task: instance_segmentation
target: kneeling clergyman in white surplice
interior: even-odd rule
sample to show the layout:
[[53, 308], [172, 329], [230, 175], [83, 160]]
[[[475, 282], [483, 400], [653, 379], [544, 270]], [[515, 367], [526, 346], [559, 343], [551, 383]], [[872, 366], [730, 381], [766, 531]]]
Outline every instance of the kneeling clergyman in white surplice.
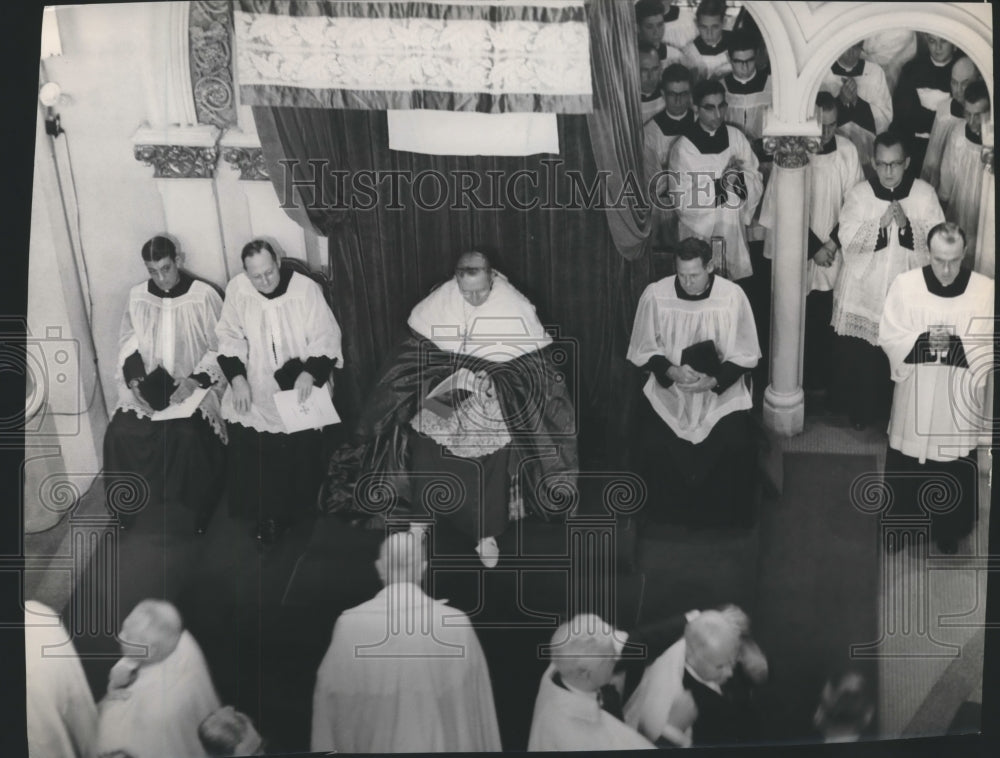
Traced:
[[[886, 482], [894, 492], [892, 515], [909, 514], [930, 515], [932, 536], [942, 551], [956, 553], [958, 541], [971, 531], [977, 513], [978, 469], [976, 449], [980, 436], [989, 432], [990, 421], [986, 416], [986, 383], [992, 365], [994, 281], [962, 266], [965, 239], [961, 228], [947, 222], [930, 230], [930, 265], [899, 275], [889, 290], [879, 332], [880, 344], [888, 356], [895, 384], [886, 461]], [[951, 502], [948, 508], [921, 495], [921, 484], [935, 481]]]
[[877, 177], [860, 183], [848, 192], [839, 219], [838, 239], [842, 250], [843, 264], [834, 288], [832, 325], [836, 334], [834, 345], [834, 368], [831, 386], [834, 401], [841, 407], [856, 428], [883, 422], [887, 417], [891, 388], [885, 356], [878, 347], [878, 330], [887, 291], [894, 278], [902, 272], [927, 264], [926, 233], [944, 218], [937, 196], [929, 184], [913, 177], [903, 138], [891, 131], [876, 137], [873, 166]]
[[677, 274], [649, 285], [640, 299], [626, 359], [641, 369], [651, 371], [643, 389], [648, 403], [639, 436], [640, 466], [651, 492], [662, 498], [662, 503], [649, 503], [650, 516], [681, 524], [744, 524], [749, 520], [755, 455], [747, 412], [753, 402], [745, 376], [761, 357], [752, 310], [742, 288], [713, 273], [710, 248], [706, 242], [689, 237], [676, 247]]
[[97, 731], [97, 710], [83, 668], [68, 634], [54, 611], [38, 601], [30, 600], [25, 603], [26, 719], [29, 758], [92, 758]]
[[376, 567], [386, 586], [374, 598], [342, 613], [335, 626], [329, 648], [318, 669], [313, 702], [311, 752], [334, 751], [345, 753], [416, 753], [500, 751], [501, 746], [488, 668], [473, 626], [465, 614], [425, 594], [419, 586], [426, 567], [423, 538], [420, 531], [391, 534], [383, 545]]
[[138, 604], [124, 621], [120, 633], [124, 656], [112, 669], [109, 679], [108, 693], [99, 705], [98, 753], [123, 751], [136, 758], [164, 758], [168, 756], [195, 758], [208, 755], [198, 736], [199, 724], [221, 705], [215, 690], [203, 655], [196, 641], [183, 627], [180, 616], [172, 605], [163, 601], [145, 600]]

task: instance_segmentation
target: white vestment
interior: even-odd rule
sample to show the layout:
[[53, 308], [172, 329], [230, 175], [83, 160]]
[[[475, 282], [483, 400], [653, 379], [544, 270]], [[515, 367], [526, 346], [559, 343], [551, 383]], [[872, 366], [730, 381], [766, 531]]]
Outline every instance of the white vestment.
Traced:
[[216, 434], [225, 442], [227, 433], [219, 410], [225, 379], [217, 363], [217, 341], [216, 328], [224, 303], [213, 287], [194, 279], [187, 293], [174, 297], [160, 297], [148, 291], [148, 280], [131, 288], [120, 331], [118, 361], [115, 376], [118, 393], [117, 409], [131, 411], [141, 418], [148, 418], [148, 414], [137, 402], [131, 390], [127, 387], [121, 368], [126, 358], [136, 351], [140, 352], [147, 375], [161, 365], [175, 380], [199, 373], [207, 373], [214, 383], [201, 402], [198, 411], [211, 425]]
[[[683, 349], [706, 340], [713, 340], [721, 363], [730, 362], [746, 368], [753, 368], [761, 357], [752, 310], [740, 286], [715, 275], [709, 297], [698, 300], [683, 299], [677, 295], [676, 276], [670, 276], [646, 286], [638, 305], [627, 356], [634, 365], [642, 367], [655, 355], [665, 356], [672, 365], [680, 366]], [[644, 387], [644, 393], [656, 412], [679, 438], [698, 444], [705, 439], [719, 419], [732, 412], [749, 409], [753, 403], [750, 392], [742, 378], [719, 394], [712, 391], [690, 393], [682, 391], [674, 384], [665, 389], [651, 373]]]
[[709, 55], [702, 54], [694, 40], [683, 48], [684, 59], [682, 63], [691, 71], [695, 83], [709, 79], [721, 79], [732, 72], [732, 66], [724, 43], [717, 53]]
[[[285, 293], [270, 300], [255, 289], [245, 272], [241, 272], [229, 282], [221, 316], [217, 327], [219, 355], [239, 358], [246, 368], [251, 394], [251, 409], [242, 415], [233, 408], [232, 389], [227, 389], [222, 401], [222, 415], [224, 419], [262, 432], [285, 433], [285, 427], [274, 403], [274, 395], [280, 388], [273, 374], [289, 360], [323, 356], [337, 360], [337, 367], [343, 367], [340, 328], [325, 300], [318, 284], [311, 279], [296, 272], [292, 274]], [[328, 381], [323, 391], [331, 391]]]
[[409, 327], [423, 337], [432, 341], [439, 349], [469, 355], [495, 362], [506, 362], [547, 346], [553, 341], [538, 319], [535, 307], [500, 272], [495, 272], [492, 288], [487, 299], [480, 306], [471, 305], [463, 296], [454, 277], [433, 291], [413, 308], [408, 320]]
[[916, 178], [907, 196], [899, 200], [912, 231], [913, 250], [900, 244], [897, 224], [894, 219], [887, 228], [887, 246], [875, 251], [880, 228], [880, 219], [890, 205], [891, 201], [877, 197], [869, 181], [862, 181], [848, 192], [840, 216], [839, 238], [842, 246], [843, 264], [834, 289], [834, 305], [832, 323], [836, 334], [863, 339], [873, 345], [878, 346], [878, 327], [888, 289], [894, 278], [902, 272], [921, 267], [928, 263], [927, 233], [935, 225], [945, 219], [933, 187]]
[[953, 98], [946, 98], [937, 107], [925, 155], [920, 178], [930, 183], [933, 187], [938, 188], [940, 180], [942, 159], [945, 147], [954, 129], [964, 130], [964, 115], [953, 115]]
[[[656, 156], [656, 170], [668, 168], [668, 160], [671, 149], [681, 134], [665, 134], [654, 118], [643, 126], [645, 144], [651, 149]], [[675, 119], [665, 112], [663, 118], [672, 119], [676, 121], [682, 121], [686, 124], [690, 119], [690, 112], [686, 112], [680, 119]]]
[[[678, 203], [679, 239], [693, 236], [708, 240], [714, 235], [725, 238], [725, 267], [728, 277], [735, 281], [749, 276], [753, 273], [746, 236], [746, 226], [751, 223], [763, 193], [762, 175], [759, 170], [759, 163], [747, 139], [737, 128], [724, 124], [718, 128], [728, 131], [728, 147], [717, 153], [704, 153], [687, 137], [681, 137], [674, 144], [667, 162], [672, 172], [668, 179], [671, 193]], [[721, 179], [729, 159], [734, 156], [744, 161], [742, 173], [747, 191], [747, 200], [739, 200], [732, 191], [727, 192], [727, 198], [721, 206], [716, 206], [716, 189], [712, 179]], [[722, 270], [722, 261], [715, 260], [716, 271]]]
[[83, 668], [72, 643], [56, 612], [37, 601], [30, 600], [25, 603], [25, 627], [24, 632], [25, 652], [27, 741], [29, 758], [93, 758], [97, 729], [97, 710]]
[[[857, 97], [869, 104], [874, 119], [875, 131], [871, 132], [852, 121], [840, 126], [837, 131], [852, 140], [858, 149], [860, 162], [863, 166], [869, 164], [872, 158], [875, 137], [887, 129], [893, 117], [892, 97], [883, 71], [879, 65], [865, 60], [862, 75], [853, 78], [857, 81]], [[827, 91], [837, 98], [843, 85], [842, 77], [829, 69], [820, 84], [820, 91]]]
[[977, 259], [978, 248], [978, 234], [982, 189], [982, 182], [985, 166], [981, 158], [984, 147], [968, 139], [965, 125], [960, 125], [953, 129], [945, 145], [941, 164], [938, 194], [947, 220], [958, 224], [966, 234], [966, 259], [971, 262]]
[[528, 745], [528, 751], [601, 751], [651, 749], [655, 746], [632, 728], [601, 708], [596, 693], [587, 693], [558, 686], [553, 679], [556, 670], [554, 665], [549, 665], [541, 680], [535, 703]]
[[[644, 672], [640, 683], [627, 702], [624, 711], [626, 723], [648, 739], [655, 741], [664, 736], [675, 745], [686, 747], [691, 746], [692, 728], [681, 731], [666, 722], [673, 702], [684, 692], [683, 681], [686, 663], [686, 641], [682, 637], [657, 658]], [[712, 689], [719, 689], [717, 684]]]
[[[947, 461], [963, 457], [976, 447], [980, 435], [990, 428], [990, 420], [985, 417], [987, 380], [993, 357], [994, 282], [989, 278], [972, 271], [965, 293], [952, 297], [935, 296], [928, 289], [922, 269], [916, 269], [897, 276], [888, 293], [879, 331], [879, 344], [887, 354], [895, 387], [888, 433], [891, 447], [925, 464], [926, 460]], [[929, 363], [905, 363], [917, 338], [935, 325], [949, 325], [962, 342], [968, 368]]]
[[174, 651], [162, 661], [140, 666], [136, 680], [125, 689], [112, 691], [101, 701], [97, 753], [123, 750], [135, 758], [197, 758], [208, 755], [197, 736], [200, 722], [221, 706], [199, 645], [188, 632], [184, 630]]
[[903, 65], [917, 54], [918, 46], [916, 32], [908, 29], [888, 29], [874, 34], [865, 39], [863, 47], [863, 57], [879, 65], [884, 71], [890, 92], [894, 89]]
[[398, 583], [388, 586], [372, 599], [342, 614], [334, 627], [331, 644], [318, 669], [313, 702], [311, 752], [334, 751], [345, 753], [416, 753], [500, 751], [501, 747], [488, 667], [473, 627], [466, 614], [426, 595], [413, 583]]
[[675, 6], [679, 10], [677, 20], [665, 22], [664, 27], [662, 41], [668, 45], [681, 51], [699, 35], [693, 16], [693, 11], [689, 8], [682, 8]]
[[642, 120], [644, 125], [646, 124], [658, 113], [666, 109], [665, 102], [661, 94], [650, 100], [641, 99], [640, 103]]
[[[834, 134], [836, 149], [829, 153], [810, 155], [810, 189], [809, 230], [822, 242], [826, 242], [838, 221], [846, 193], [864, 179], [856, 147], [848, 138]], [[775, 242], [774, 233], [778, 216], [776, 184], [773, 173], [762, 202], [759, 223], [768, 230], [765, 239], [764, 257], [772, 259]], [[809, 260], [807, 264], [807, 276], [808, 290], [828, 291], [833, 289], [841, 266], [841, 257], [838, 252], [830, 267], [822, 267]]]
[[726, 122], [740, 129], [749, 140], [761, 139], [763, 133], [764, 115], [772, 104], [772, 80], [768, 74], [763, 88], [760, 92], [742, 93], [729, 91], [730, 84], [728, 75], [722, 79], [723, 85], [727, 88], [726, 101], [728, 106], [726, 116]]

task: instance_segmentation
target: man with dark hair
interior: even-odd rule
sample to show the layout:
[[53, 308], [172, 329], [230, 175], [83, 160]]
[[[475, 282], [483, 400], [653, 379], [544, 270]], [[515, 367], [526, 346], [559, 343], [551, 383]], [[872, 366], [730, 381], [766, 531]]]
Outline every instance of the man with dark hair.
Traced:
[[[944, 554], [957, 553], [959, 540], [971, 531], [977, 517], [979, 480], [977, 450], [980, 437], [991, 430], [986, 389], [993, 364], [994, 282], [962, 265], [966, 240], [962, 229], [951, 222], [937, 224], [928, 232], [929, 265], [900, 274], [889, 288], [879, 330], [879, 344], [888, 356], [895, 385], [884, 474], [893, 495], [889, 516], [930, 516], [931, 536]], [[933, 490], [946, 493], [944, 498], [928, 494]], [[888, 550], [899, 549], [899, 543], [887, 545]]]
[[942, 157], [938, 193], [946, 218], [966, 231], [966, 266], [973, 269], [978, 255], [978, 231], [982, 198], [982, 182], [986, 167], [983, 158], [982, 124], [990, 119], [990, 100], [986, 82], [979, 80], [971, 83], [964, 89], [964, 128], [952, 130], [945, 145]]
[[884, 72], [877, 64], [862, 58], [863, 40], [846, 49], [831, 66], [821, 83], [820, 89], [832, 93], [838, 100], [838, 120], [839, 132], [855, 142], [863, 168], [872, 160], [874, 137], [888, 128], [893, 116], [892, 100]]
[[[727, 46], [727, 53], [732, 71], [721, 80], [726, 90], [726, 100], [728, 107], [726, 121], [740, 129], [752, 144], [759, 144], [763, 133], [764, 114], [771, 105], [772, 101], [770, 72], [757, 66], [758, 39], [747, 31], [731, 34]], [[758, 147], [758, 155], [763, 151]]]
[[[184, 259], [170, 239], [159, 235], [147, 241], [140, 252], [150, 279], [131, 288], [120, 331], [117, 383], [118, 404], [104, 439], [104, 459], [108, 500], [119, 501], [126, 491], [142, 496], [135, 482], [117, 474], [138, 475], [145, 481], [151, 507], [181, 505], [195, 513], [195, 529], [203, 532], [222, 491], [226, 432], [219, 410], [224, 377], [215, 362], [216, 338], [215, 329], [223, 304], [216, 290], [181, 269]], [[178, 407], [196, 392], [205, 396], [184, 416], [155, 421], [157, 411]], [[122, 515], [121, 526], [130, 527], [135, 517]]]
[[635, 5], [636, 22], [638, 31], [638, 43], [655, 49], [661, 62], [665, 64], [681, 59], [682, 55], [681, 51], [664, 41], [665, 16], [663, 3], [659, 0], [639, 0]]
[[892, 123], [894, 128], [907, 138], [914, 174], [920, 175], [937, 106], [943, 101], [948, 99], [951, 89], [951, 72], [953, 64], [963, 55], [954, 44], [942, 37], [928, 33], [923, 33], [927, 51], [919, 54], [904, 65], [892, 97], [894, 117]]
[[[678, 138], [694, 126], [695, 120], [691, 105], [691, 74], [682, 64], [672, 64], [665, 69], [661, 78], [660, 89], [666, 105], [665, 110], [655, 115], [644, 127], [645, 144], [656, 154], [658, 170], [669, 169], [668, 160], [671, 149]], [[653, 213], [656, 239], [661, 248], [670, 249], [678, 240], [678, 219], [676, 210], [668, 194], [669, 184], [665, 176], [659, 180], [657, 190], [661, 197], [661, 207], [654, 206]]]
[[726, 0], [701, 0], [695, 12], [695, 24], [699, 35], [683, 49], [684, 62], [692, 72], [696, 81], [721, 78], [731, 73], [731, 66], [727, 54], [727, 45], [730, 32], [725, 29]]
[[679, 237], [720, 238], [723, 244], [714, 253], [715, 271], [735, 281], [747, 279], [753, 274], [747, 241], [746, 227], [753, 220], [763, 189], [759, 163], [747, 139], [739, 129], [724, 123], [727, 106], [724, 87], [718, 80], [699, 82], [694, 91], [695, 125], [674, 143], [668, 161], [671, 173], [668, 177], [671, 195], [678, 203]]
[[945, 219], [933, 187], [912, 175], [903, 137], [891, 131], [879, 135], [875, 141], [873, 165], [876, 177], [859, 183], [848, 192], [839, 219], [838, 239], [843, 253], [843, 266], [835, 285], [832, 324], [836, 335], [832, 387], [835, 403], [845, 410], [857, 430], [886, 417], [890, 392], [888, 363], [879, 347], [879, 325], [887, 291], [894, 278], [903, 272], [925, 265], [928, 258], [926, 242], [928, 229]]
[[971, 83], [982, 80], [978, 70], [968, 57], [962, 56], [955, 61], [951, 69], [951, 97], [943, 99], [936, 109], [928, 141], [920, 177], [937, 189], [940, 180], [942, 155], [952, 131], [965, 125], [965, 90]]
[[[702, 240], [688, 237], [676, 247], [676, 274], [649, 285], [640, 297], [626, 359], [649, 374], [643, 390], [647, 400], [640, 430], [641, 450], [637, 464], [651, 494], [651, 517], [676, 523], [707, 525], [745, 525], [752, 522], [753, 474], [756, 460], [747, 410], [751, 407], [751, 395], [744, 376], [761, 358], [753, 315], [743, 289], [715, 274], [710, 246]], [[653, 506], [653, 494], [663, 500]]]
[[[805, 251], [807, 259], [807, 295], [805, 324], [803, 384], [806, 389], [827, 389], [831, 368], [830, 357], [833, 335], [831, 325], [833, 289], [841, 264], [835, 232], [846, 193], [864, 179], [856, 148], [850, 140], [836, 133], [838, 102], [829, 92], [820, 91], [816, 98], [816, 117], [822, 129], [820, 150], [810, 156], [810, 183], [807, 245]], [[766, 229], [764, 258], [773, 259], [775, 243], [774, 236], [778, 214], [775, 183], [771, 181], [765, 191], [759, 223]]]
[[640, 84], [640, 97], [641, 111], [644, 124], [664, 109], [664, 102], [658, 87], [661, 74], [661, 63], [654, 48], [646, 43], [640, 43], [638, 53]]
[[274, 400], [278, 391], [296, 390], [298, 403], [305, 403], [313, 391], [332, 393], [331, 369], [342, 364], [341, 332], [318, 284], [310, 278], [281, 266], [278, 255], [268, 242], [257, 240], [248, 243], [242, 250], [243, 269], [227, 286], [225, 303], [217, 328], [219, 347], [218, 362], [230, 384], [222, 402], [222, 414], [227, 423], [231, 450], [228, 487], [230, 513], [255, 520], [255, 536], [261, 543], [275, 543], [297, 514], [313, 507], [324, 469], [322, 432], [319, 428], [288, 432]]

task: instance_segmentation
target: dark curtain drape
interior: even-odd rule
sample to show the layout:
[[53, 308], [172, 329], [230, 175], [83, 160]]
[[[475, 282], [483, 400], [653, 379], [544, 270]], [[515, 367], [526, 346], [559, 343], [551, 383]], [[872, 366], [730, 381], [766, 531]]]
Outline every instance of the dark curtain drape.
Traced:
[[[410, 310], [431, 288], [451, 275], [457, 255], [474, 248], [491, 253], [497, 267], [536, 305], [542, 323], [556, 326], [576, 362], [574, 393], [581, 420], [581, 457], [607, 465], [619, 465], [627, 450], [627, 420], [636, 389], [635, 376], [624, 360], [637, 300], [652, 274], [642, 241], [622, 255], [609, 227], [642, 235], [643, 211], [626, 210], [616, 226], [601, 207], [588, 207], [571, 186], [591, 187], [604, 163], [595, 162], [595, 150], [606, 151], [621, 139], [628, 147], [616, 153], [617, 172], [642, 169], [633, 162], [636, 144], [642, 142], [639, 118], [633, 11], [630, 3], [587, 3], [602, 49], [593, 51], [597, 101], [615, 91], [616, 110], [606, 117], [559, 115], [560, 156], [434, 156], [389, 150], [385, 112], [257, 107], [253, 108], [268, 168], [279, 197], [298, 204], [289, 214], [328, 237], [335, 314], [344, 333], [345, 367], [337, 392], [342, 416], [354, 418], [382, 361], [408, 332], [406, 322]], [[431, 175], [445, 177], [447, 198], [440, 208], [426, 209], [416, 199], [422, 187], [424, 200], [435, 205], [440, 184]], [[632, 50], [631, 60], [620, 65], [600, 64], [597, 60]], [[483, 208], [455, 188], [479, 183], [474, 193]], [[394, 198], [388, 171], [405, 178]], [[378, 194], [357, 188], [373, 185]], [[616, 197], [612, 176], [608, 194]], [[423, 175], [421, 185], [409, 183]]]

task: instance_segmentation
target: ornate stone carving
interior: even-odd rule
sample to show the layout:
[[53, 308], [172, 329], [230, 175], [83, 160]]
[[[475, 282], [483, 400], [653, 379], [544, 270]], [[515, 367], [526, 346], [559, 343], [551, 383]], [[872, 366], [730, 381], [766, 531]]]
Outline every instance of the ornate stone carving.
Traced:
[[222, 159], [240, 171], [240, 180], [269, 181], [269, 176], [264, 161], [262, 148], [258, 147], [237, 147], [227, 146], [222, 148]]
[[814, 137], [794, 136], [772, 136], [763, 138], [763, 146], [766, 153], [774, 154], [776, 164], [783, 168], [801, 168], [808, 165], [810, 154], [818, 151], [820, 147], [819, 139]]
[[232, 38], [233, 34], [232, 3], [222, 0], [196, 0], [191, 3], [189, 19], [189, 54], [192, 91], [198, 123], [209, 124], [224, 128], [237, 125], [237, 114], [232, 61]]
[[219, 152], [217, 146], [155, 145], [141, 144], [134, 147], [134, 155], [136, 159], [154, 167], [154, 178], [213, 178]]

